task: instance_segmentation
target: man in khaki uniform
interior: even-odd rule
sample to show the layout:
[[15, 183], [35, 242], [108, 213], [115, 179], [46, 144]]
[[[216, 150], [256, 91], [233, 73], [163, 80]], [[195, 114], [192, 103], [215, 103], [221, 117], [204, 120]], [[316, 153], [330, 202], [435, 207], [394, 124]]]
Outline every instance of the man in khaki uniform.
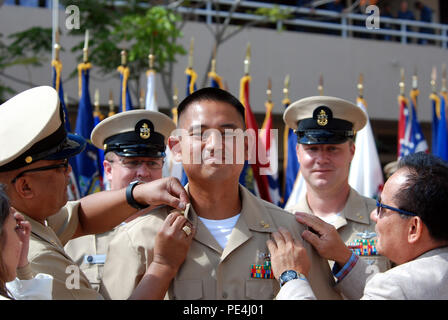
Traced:
[[[137, 212], [136, 207], [156, 207], [164, 203], [178, 209], [184, 209], [189, 200], [179, 181], [173, 178], [161, 179], [150, 183], [132, 184], [125, 189], [97, 193], [73, 202], [67, 202], [67, 190], [68, 176], [71, 170], [68, 159], [82, 151], [85, 143], [81, 137], [65, 133], [64, 113], [60, 107], [57, 91], [50, 87], [44, 86], [27, 90], [12, 98], [0, 106], [0, 138], [3, 142], [0, 151], [0, 183], [4, 184], [12, 206], [30, 222], [32, 229], [28, 259], [34, 273], [46, 273], [53, 276], [53, 299], [99, 299], [103, 298], [91, 287], [87, 278], [66, 253], [63, 247], [69, 240], [83, 235], [106, 232]], [[191, 239], [181, 228], [186, 227], [191, 228], [183, 216], [178, 213], [171, 213], [163, 224], [161, 230], [157, 235], [153, 264], [147, 269], [142, 281], [133, 293], [132, 298], [159, 298], [164, 295], [172, 278], [185, 257]]]
[[[167, 293], [166, 299], [273, 299], [279, 289], [279, 285], [273, 277], [266, 242], [278, 227], [283, 226], [299, 238], [305, 227], [296, 222], [293, 216], [281, 209], [256, 197], [237, 182], [248, 155], [247, 139], [243, 137], [245, 110], [239, 101], [226, 91], [214, 88], [204, 88], [189, 95], [178, 107], [178, 135], [172, 135], [169, 139], [169, 145], [175, 160], [182, 161], [189, 183], [186, 187], [192, 204], [185, 211], [185, 215], [197, 231], [185, 261], [179, 270]], [[121, 228], [110, 244], [103, 277], [104, 288], [112, 299], [126, 299], [141, 277], [153, 257], [146, 253], [153, 247], [155, 232], [166, 215], [166, 209], [162, 208], [147, 215], [141, 216]], [[307, 246], [312, 263], [309, 279], [311, 285], [318, 296], [323, 299], [338, 299], [342, 298], [333, 290], [334, 281], [327, 262], [319, 257], [311, 247]], [[124, 275], [117, 280], [116, 274]]]
[[295, 130], [298, 136], [297, 154], [300, 165], [300, 170], [306, 182], [307, 192], [297, 204], [286, 209], [291, 212], [304, 212], [313, 214], [336, 228], [344, 242], [358, 254], [373, 269], [380, 271], [385, 271], [391, 267], [388, 259], [378, 254], [376, 248], [377, 239], [374, 228], [375, 224], [369, 217], [371, 212], [375, 207], [375, 201], [361, 195], [349, 185], [348, 180], [350, 165], [355, 152], [354, 135], [365, 126], [367, 118], [364, 112], [357, 106], [348, 101], [333, 97], [317, 96], [302, 99], [291, 104], [285, 111], [284, 120], [287, 125]]
[[[405, 157], [401, 159], [397, 170], [386, 182], [376, 209], [371, 212], [371, 217], [375, 222], [379, 240], [377, 246], [379, 252], [398, 265], [385, 272], [377, 272], [367, 276], [368, 266], [345, 246], [336, 230], [326, 223], [312, 215], [301, 214], [300, 220], [313, 229], [318, 235], [310, 233], [305, 238], [325, 257], [336, 261], [345, 269], [344, 276], [338, 283], [337, 287], [350, 299], [379, 299], [395, 300], [448, 299], [448, 235], [446, 231], [448, 220], [446, 209], [448, 202], [448, 164], [441, 159], [422, 151]], [[274, 234], [274, 241], [268, 244], [272, 254], [272, 265], [279, 270], [291, 269], [306, 273], [308, 266], [306, 253], [298, 242], [293, 243], [285, 230], [280, 234]], [[283, 286], [277, 299], [315, 299], [312, 290], [305, 281], [292, 280]]]
[[[147, 110], [133, 110], [119, 113], [104, 120], [97, 125], [92, 132], [91, 139], [94, 145], [105, 152], [104, 169], [105, 175], [109, 182], [111, 190], [118, 190], [124, 188], [134, 181], [148, 182], [162, 178], [162, 169], [164, 161], [166, 145], [168, 137], [175, 128], [174, 122], [167, 116], [161, 113]], [[77, 263], [88, 278], [93, 288], [102, 293], [101, 286], [102, 273], [109, 243], [119, 228], [118, 226], [111, 231], [102, 234], [90, 235], [70, 240], [65, 246], [65, 252]], [[141, 211], [126, 220], [128, 222], [145, 211]]]

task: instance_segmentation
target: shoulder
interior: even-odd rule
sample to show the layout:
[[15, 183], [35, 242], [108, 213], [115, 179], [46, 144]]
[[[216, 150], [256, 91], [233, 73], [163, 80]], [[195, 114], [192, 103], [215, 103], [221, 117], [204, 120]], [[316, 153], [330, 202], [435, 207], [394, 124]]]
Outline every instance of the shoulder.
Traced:
[[117, 229], [110, 244], [112, 248], [117, 244], [123, 245], [126, 243], [131, 246], [146, 246], [150, 243], [152, 243], [154, 238], [163, 222], [167, 216], [169, 211], [169, 207], [159, 207], [143, 215], [138, 217]]

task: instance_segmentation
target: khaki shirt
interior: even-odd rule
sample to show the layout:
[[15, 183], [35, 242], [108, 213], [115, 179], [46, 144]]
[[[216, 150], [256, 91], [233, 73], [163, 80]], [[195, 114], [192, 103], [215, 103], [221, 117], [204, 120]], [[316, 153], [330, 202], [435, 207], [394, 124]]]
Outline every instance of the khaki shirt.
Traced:
[[117, 231], [118, 227], [110, 231], [105, 233], [94, 235], [88, 235], [70, 240], [65, 246], [64, 248], [66, 252], [81, 269], [87, 277], [91, 285], [96, 291], [101, 293], [102, 279], [103, 270], [108, 247], [110, 242]]
[[[333, 224], [338, 231], [342, 239], [347, 246], [353, 244], [356, 240], [361, 241], [364, 239], [377, 241], [377, 237], [375, 231], [375, 222], [370, 221], [370, 212], [376, 208], [376, 203], [373, 199], [362, 196], [355, 190], [351, 188], [350, 193], [345, 206], [340, 216]], [[363, 255], [359, 257], [370, 266], [368, 269], [376, 272], [383, 272], [391, 268], [391, 263], [386, 257], [378, 255]], [[289, 208], [287, 210], [293, 213], [298, 211], [312, 214], [313, 213], [307, 202], [306, 196], [303, 196], [297, 205]], [[332, 267], [333, 262], [329, 263]]]
[[59, 300], [80, 299], [102, 299], [102, 296], [97, 293], [90, 285], [86, 276], [77, 266], [64, 250], [63, 245], [67, 243], [71, 238], [77, 229], [79, 221], [78, 216], [79, 201], [70, 201], [56, 214], [48, 218], [46, 226], [23, 214], [26, 220], [30, 222], [32, 230], [30, 238], [30, 245], [28, 257], [33, 273], [45, 273], [53, 276], [53, 299]]
[[[240, 194], [242, 201], [241, 213], [228, 241], [227, 246], [223, 249], [198, 217], [192, 206], [184, 213], [197, 230], [185, 261], [180, 268], [167, 293], [165, 299], [273, 299], [279, 290], [279, 283], [274, 279], [251, 278], [251, 264], [264, 264], [263, 255], [269, 253], [266, 243], [272, 233], [280, 226], [286, 228], [299, 239], [305, 227], [298, 223], [292, 215], [281, 209], [252, 195], [246, 188], [240, 186]], [[103, 276], [103, 283], [105, 290], [112, 299], [127, 299], [145, 272], [151, 260], [146, 251], [153, 248], [156, 234], [170, 210], [166, 207], [162, 207], [136, 219], [121, 228], [110, 244]], [[334, 280], [327, 262], [318, 256], [317, 252], [308, 244], [304, 243], [312, 262], [309, 281], [319, 299], [341, 299], [340, 295], [333, 289]]]

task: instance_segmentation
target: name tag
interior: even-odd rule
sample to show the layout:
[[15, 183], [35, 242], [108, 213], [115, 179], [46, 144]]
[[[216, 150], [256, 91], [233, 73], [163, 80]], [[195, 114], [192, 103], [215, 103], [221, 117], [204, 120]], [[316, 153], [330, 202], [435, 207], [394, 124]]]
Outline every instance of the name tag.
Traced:
[[102, 254], [98, 255], [85, 255], [84, 258], [83, 262], [89, 264], [104, 264], [106, 259], [106, 254]]

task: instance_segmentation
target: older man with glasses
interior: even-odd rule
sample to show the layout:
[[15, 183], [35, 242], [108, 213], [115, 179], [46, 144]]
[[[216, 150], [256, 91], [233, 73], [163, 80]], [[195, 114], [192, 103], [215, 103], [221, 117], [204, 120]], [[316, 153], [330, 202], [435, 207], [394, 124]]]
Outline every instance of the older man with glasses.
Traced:
[[[311, 215], [297, 213], [296, 217], [298, 221], [309, 226], [312, 230], [303, 231], [302, 237], [314, 246], [321, 256], [336, 261], [340, 269], [337, 288], [351, 299], [397, 299], [401, 300], [430, 299], [448, 299], [448, 216], [445, 211], [448, 206], [448, 164], [435, 156], [421, 152], [404, 157], [399, 164], [399, 169], [386, 181], [377, 209], [372, 211], [371, 217], [376, 223], [375, 230], [378, 238], [377, 251], [396, 263], [395, 267], [383, 273], [372, 269], [343, 243], [334, 227]], [[295, 241], [287, 231], [283, 230], [273, 235], [273, 240], [268, 242], [272, 260], [272, 266], [276, 277], [284, 270], [291, 269], [306, 275], [309, 268], [308, 258], [299, 241]], [[313, 299], [314, 295], [306, 280], [290, 280], [279, 292], [278, 299]]]
[[[166, 143], [169, 135], [176, 127], [173, 121], [167, 116], [159, 112], [144, 110], [133, 110], [119, 113], [104, 120], [97, 125], [93, 131], [91, 136], [93, 144], [105, 152], [105, 160], [103, 161], [105, 177], [108, 181], [111, 190], [118, 190], [128, 186], [144, 182], [150, 182], [162, 178], [162, 168], [164, 163]], [[102, 275], [109, 243], [120, 227], [118, 226], [112, 230], [102, 234], [90, 235], [82, 237], [69, 241], [65, 247], [66, 251], [81, 268], [87, 276], [93, 288], [99, 291], [104, 296], [108, 296], [102, 287]], [[134, 219], [141, 214], [147, 212], [136, 203], [136, 208], [141, 210], [124, 221], [121, 225]]]
[[[69, 240], [90, 234], [104, 233], [122, 222], [143, 207], [148, 207], [148, 211], [162, 205], [168, 205], [183, 210], [189, 201], [187, 194], [178, 180], [174, 178], [161, 179], [147, 183], [140, 181], [131, 184], [125, 188], [96, 193], [85, 197], [77, 201], [68, 201], [67, 186], [71, 169], [67, 159], [81, 152], [85, 146], [85, 141], [81, 137], [66, 133], [64, 114], [59, 101], [57, 91], [47, 86], [41, 86], [24, 91], [0, 105], [0, 183], [4, 185], [11, 204], [31, 224], [31, 231], [28, 258], [32, 274], [45, 273], [53, 276], [52, 299], [101, 299], [105, 298], [92, 288], [86, 276], [69, 256], [63, 247]], [[147, 268], [144, 276], [129, 298], [156, 299], [164, 296], [167, 289], [178, 268], [185, 258], [192, 237], [188, 237], [184, 229], [191, 228], [185, 217], [178, 212], [170, 212], [157, 235], [154, 254], [158, 261]], [[157, 147], [138, 142], [136, 144], [139, 149], [150, 149], [162, 156], [164, 149], [164, 139], [157, 126], [144, 119], [139, 126], [134, 127], [145, 141], [150, 140], [157, 144]], [[106, 141], [113, 147], [113, 141]], [[132, 147], [127, 152], [133, 153]]]

